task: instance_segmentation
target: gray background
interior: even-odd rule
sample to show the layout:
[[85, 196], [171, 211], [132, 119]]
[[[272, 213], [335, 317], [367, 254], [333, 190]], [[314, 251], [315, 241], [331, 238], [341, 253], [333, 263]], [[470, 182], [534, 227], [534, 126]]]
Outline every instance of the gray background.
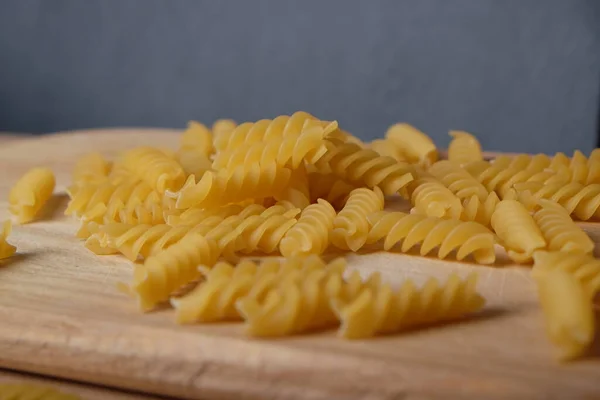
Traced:
[[183, 127], [190, 118], [210, 123], [218, 117], [231, 117], [239, 121], [254, 120], [303, 109], [326, 119], [338, 119], [342, 126], [365, 139], [381, 136], [391, 123], [407, 120], [433, 136], [440, 145], [448, 144], [448, 129], [463, 129], [477, 133], [486, 149], [555, 152], [580, 148], [589, 151], [596, 143], [600, 85], [600, 0], [545, 0], [281, 1], [101, 0], [0, 0], [0, 131], [47, 132], [94, 127], [127, 126]]

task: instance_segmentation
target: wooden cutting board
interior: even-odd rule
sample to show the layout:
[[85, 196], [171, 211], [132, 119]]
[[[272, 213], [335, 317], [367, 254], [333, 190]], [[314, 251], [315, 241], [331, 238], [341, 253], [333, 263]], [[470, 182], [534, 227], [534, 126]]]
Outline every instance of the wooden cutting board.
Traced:
[[[331, 332], [274, 340], [246, 339], [239, 324], [176, 326], [172, 310], [167, 309], [147, 314], [140, 313], [134, 302], [115, 288], [118, 282], [129, 282], [132, 269], [129, 262], [117, 256], [97, 256], [87, 251], [73, 235], [78, 224], [63, 214], [67, 199], [64, 193], [75, 159], [88, 152], [97, 150], [114, 157], [121, 150], [144, 144], [176, 148], [178, 138], [174, 130], [86, 130], [0, 144], [0, 220], [8, 218], [6, 197], [10, 186], [29, 168], [42, 164], [54, 169], [58, 183], [53, 209], [43, 220], [26, 226], [17, 226], [11, 239], [18, 246], [19, 254], [0, 267], [0, 367], [32, 372], [158, 394], [192, 398], [225, 399], [370, 399], [475, 398], [479, 399], [596, 398], [600, 395], [600, 359], [593, 357], [562, 366], [554, 361], [551, 347], [546, 338], [534, 287], [527, 268], [517, 267], [501, 261], [501, 266], [485, 267], [406, 255], [383, 253], [348, 256], [350, 265], [365, 274], [380, 271], [385, 278], [396, 283], [410, 277], [420, 283], [428, 277], [444, 278], [454, 271], [463, 276], [474, 270], [480, 273], [479, 289], [489, 301], [486, 310], [479, 318], [463, 323], [363, 341], [344, 341]], [[585, 223], [584, 227], [596, 241], [600, 241], [600, 225]]]

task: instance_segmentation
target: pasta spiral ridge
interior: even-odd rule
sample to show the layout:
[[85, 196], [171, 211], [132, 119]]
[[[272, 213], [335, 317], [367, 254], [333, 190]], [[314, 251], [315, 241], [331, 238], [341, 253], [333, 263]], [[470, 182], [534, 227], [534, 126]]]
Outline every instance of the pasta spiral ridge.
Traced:
[[539, 200], [540, 209], [533, 214], [533, 218], [540, 229], [547, 243], [547, 249], [551, 251], [558, 251], [570, 253], [585, 253], [590, 254], [593, 252], [595, 245], [588, 235], [578, 226], [573, 221], [566, 210], [558, 204], [549, 200]]
[[3, 223], [2, 230], [0, 233], [0, 260], [10, 257], [16, 253], [16, 247], [7, 242], [7, 237], [11, 234], [12, 230], [12, 224], [10, 220], [8, 220]]
[[449, 161], [462, 165], [471, 162], [483, 160], [483, 157], [480, 143], [475, 136], [467, 132], [461, 131], [450, 131], [449, 134], [452, 138], [448, 148], [448, 157]]
[[481, 224], [489, 228], [491, 225], [491, 218], [500, 200], [495, 192], [491, 192], [483, 202], [475, 195], [470, 198], [465, 199], [463, 202], [463, 212], [460, 219], [464, 221], [473, 221]]
[[369, 143], [368, 147], [383, 156], [391, 157], [392, 158], [399, 162], [408, 162], [407, 157], [402, 153], [401, 149], [396, 146], [391, 140], [387, 139], [375, 139]]
[[515, 261], [522, 263], [530, 261], [532, 256], [535, 251], [546, 247], [546, 241], [542, 233], [533, 218], [519, 202], [514, 200], [502, 200], [496, 207], [491, 219], [491, 225], [498, 236], [501, 243], [505, 247], [510, 258]]
[[184, 152], [191, 151], [199, 155], [201, 155], [207, 158], [213, 153], [213, 139], [211, 131], [203, 124], [196, 121], [189, 121], [186, 129], [181, 136], [179, 153]]
[[386, 132], [385, 137], [395, 144], [409, 160], [409, 162], [419, 164], [423, 166], [428, 166], [434, 163], [438, 160], [438, 152], [436, 147], [430, 137], [416, 128], [406, 123], [399, 123], [391, 126]]
[[438, 180], [460, 199], [463, 200], [470, 198], [476, 195], [481, 202], [485, 201], [488, 197], [489, 192], [482, 184], [464, 169], [454, 162], [447, 160], [441, 160], [432, 165], [427, 172]]
[[312, 254], [323, 254], [329, 245], [331, 233], [333, 229], [336, 212], [332, 205], [325, 200], [319, 199], [316, 204], [312, 204], [303, 210], [296, 224], [288, 230], [280, 242], [279, 249], [281, 253], [284, 257], [288, 257]]
[[217, 243], [213, 240], [207, 239], [198, 233], [191, 233], [174, 245], [163, 251], [147, 259], [144, 264], [135, 266], [133, 282], [130, 289], [136, 295], [141, 309], [147, 312], [162, 302], [167, 301], [172, 293], [200, 276], [197, 266], [202, 265], [211, 266], [215, 264], [220, 254]]
[[19, 223], [23, 224], [28, 223], [34, 220], [52, 196], [56, 182], [53, 172], [47, 168], [33, 168], [28, 171], [14, 184], [9, 193], [9, 202], [8, 209], [10, 213], [16, 216]]
[[359, 295], [350, 300], [335, 297], [332, 302], [332, 307], [341, 322], [339, 333], [342, 337], [349, 339], [359, 339], [374, 336], [378, 334], [387, 334], [425, 325], [456, 320], [478, 311], [484, 306], [485, 300], [476, 290], [477, 274], [471, 274], [463, 281], [456, 274], [452, 274], [443, 285], [431, 277], [420, 290], [411, 280], [406, 280], [396, 291], [392, 290], [389, 284], [384, 284], [374, 288], [364, 288]]
[[337, 210], [341, 209], [351, 191], [357, 187], [348, 183], [338, 177], [334, 174], [324, 174], [317, 172], [311, 172], [308, 176], [311, 203], [315, 203], [319, 199], [323, 199], [327, 201]]
[[382, 192], [377, 186], [373, 190], [362, 188], [354, 189], [350, 194], [344, 207], [333, 220], [333, 229], [331, 235], [331, 241], [333, 245], [341, 249], [356, 251], [362, 247], [366, 242], [370, 227], [368, 216], [375, 212], [383, 210], [384, 206], [384, 197]]
[[422, 181], [418, 179], [410, 183], [416, 185], [411, 196], [411, 201], [417, 213], [429, 216], [441, 218], [450, 218], [457, 219], [461, 216], [463, 209], [460, 199], [456, 196], [446, 187], [441, 183], [437, 181]]
[[406, 166], [399, 163], [391, 157], [384, 157], [372, 150], [363, 148], [353, 143], [334, 144], [332, 140], [327, 152], [315, 165], [320, 172], [333, 173], [352, 184], [361, 184], [373, 188], [377, 186], [387, 195], [395, 194], [401, 189], [405, 187], [413, 178]]
[[72, 180], [73, 184], [77, 185], [85, 183], [99, 183], [107, 179], [112, 167], [111, 163], [106, 160], [100, 153], [94, 152], [85, 155], [78, 159], [73, 169]]
[[179, 193], [175, 195], [177, 199], [176, 205], [177, 209], [186, 209], [192, 207], [214, 207], [227, 204], [240, 202], [250, 198], [262, 198], [273, 197], [284, 192], [289, 182], [292, 173], [289, 169], [280, 167], [274, 162], [263, 166], [257, 163], [249, 166], [240, 166], [231, 172], [223, 171], [219, 173], [206, 172], [197, 184], [191, 176]]
[[532, 276], [537, 279], [554, 270], [560, 270], [565, 272], [577, 279], [581, 284], [588, 295], [590, 300], [600, 289], [600, 261], [589, 254], [539, 251], [534, 254], [534, 266], [532, 272]]
[[443, 219], [415, 214], [407, 214], [400, 212], [389, 212], [384, 211], [368, 216], [372, 226], [367, 239], [367, 243], [375, 243], [384, 238], [384, 249], [389, 250], [402, 241], [401, 252], [407, 252], [416, 245], [420, 243], [420, 255], [425, 256], [437, 247], [437, 257], [444, 260], [452, 251], [456, 250], [456, 260], [463, 260], [470, 254], [476, 262], [482, 264], [492, 264], [495, 260], [495, 235], [484, 226], [475, 222]]
[[304, 165], [300, 165], [300, 167], [292, 170], [289, 182], [287, 188], [280, 194], [276, 196], [277, 201], [287, 202], [300, 209], [304, 209], [311, 204], [310, 197], [310, 193], [309, 178], [306, 169]]
[[185, 181], [186, 175], [179, 163], [158, 149], [150, 147], [140, 147], [129, 151], [123, 155], [122, 165], [132, 173], [146, 182], [148, 185], [161, 194], [163, 194], [167, 191], [176, 191], [180, 189]]
[[202, 208], [191, 208], [184, 211], [179, 215], [170, 215], [167, 219], [167, 223], [172, 226], [181, 225], [196, 225], [201, 223], [205, 219], [214, 216], [218, 216], [224, 218], [238, 214], [244, 210], [244, 206], [239, 204], [230, 204], [222, 207], [206, 209]]

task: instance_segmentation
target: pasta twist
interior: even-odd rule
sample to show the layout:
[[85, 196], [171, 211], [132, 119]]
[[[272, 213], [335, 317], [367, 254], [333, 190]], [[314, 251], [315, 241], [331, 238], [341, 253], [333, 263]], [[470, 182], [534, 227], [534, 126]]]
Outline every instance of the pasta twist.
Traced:
[[176, 318], [178, 323], [210, 322], [234, 320], [243, 320], [235, 305], [237, 301], [246, 298], [251, 298], [262, 303], [269, 292], [286, 280], [295, 279], [310, 272], [324, 270], [342, 272], [346, 266], [344, 259], [338, 259], [327, 264], [317, 257], [307, 257], [305, 258], [294, 258], [284, 261], [274, 260], [264, 260], [257, 264], [251, 261], [243, 261], [235, 266], [224, 262], [218, 263], [213, 267], [208, 268], [204, 267], [199, 268], [206, 279], [185, 296], [171, 299], [171, 303], [176, 310]]
[[580, 183], [574, 182], [566, 184], [545, 184], [538, 182], [527, 182], [518, 184], [514, 186], [520, 201], [530, 210], [535, 209], [538, 199], [546, 199], [551, 200], [561, 205], [571, 215], [580, 220], [587, 220], [600, 218], [600, 184], [596, 184], [584, 185]]
[[274, 138], [264, 142], [260, 141], [246, 146], [234, 147], [217, 154], [213, 163], [213, 168], [230, 170], [240, 165], [248, 165], [256, 163], [265, 164], [276, 162], [278, 166], [285, 167], [298, 168], [305, 160], [310, 163], [314, 163], [327, 151], [324, 138], [326, 132], [323, 127], [316, 126], [296, 132], [293, 132], [285, 136]]
[[449, 161], [454, 162], [460, 165], [463, 165], [471, 162], [483, 160], [481, 146], [477, 138], [473, 135], [467, 132], [461, 131], [450, 131], [449, 134], [452, 138], [452, 139], [448, 148], [448, 157]]
[[417, 213], [429, 216], [441, 218], [450, 218], [457, 219], [461, 216], [463, 209], [460, 199], [441, 183], [436, 181], [423, 181], [418, 179], [413, 182], [416, 186], [411, 195], [411, 201]]
[[281, 194], [276, 196], [276, 199], [282, 202], [286, 202], [297, 208], [302, 209], [306, 208], [311, 202], [309, 179], [306, 169], [304, 165], [300, 165], [300, 167], [292, 170], [288, 186]]
[[180, 147], [180, 151], [187, 151], [191, 150], [197, 154], [202, 155], [207, 159], [213, 152], [213, 139], [211, 131], [203, 124], [196, 121], [189, 121], [186, 129], [181, 136]]
[[534, 266], [532, 272], [532, 276], [537, 279], [554, 270], [560, 270], [565, 272], [577, 279], [583, 287], [588, 297], [588, 301], [591, 301], [595, 294], [600, 291], [600, 261], [589, 254], [538, 251], [534, 255]]
[[494, 191], [503, 199], [505, 199], [513, 185], [521, 182], [525, 182], [540, 176], [539, 174], [545, 171], [533, 168], [527, 169], [523, 169], [520, 167], [504, 167], [501, 165], [492, 164], [489, 168], [483, 171], [478, 177], [479, 181], [490, 191]]
[[368, 216], [375, 212], [383, 210], [384, 206], [384, 197], [382, 192], [377, 186], [373, 190], [362, 188], [354, 189], [349, 196], [345, 206], [333, 220], [333, 230], [331, 234], [331, 242], [340, 249], [356, 251], [362, 247], [366, 242], [370, 227]]
[[12, 224], [10, 220], [8, 220], [3, 223], [2, 231], [0, 233], [0, 260], [10, 257], [16, 253], [16, 247], [8, 243], [7, 240], [8, 236], [12, 233]]
[[403, 163], [408, 161], [407, 157], [403, 154], [400, 148], [396, 147], [392, 141], [388, 139], [377, 139], [369, 142], [369, 149], [376, 151], [379, 155], [393, 158], [397, 161]]
[[111, 163], [109, 162], [99, 153], [90, 153], [82, 157], [77, 161], [73, 170], [72, 179], [73, 184], [77, 185], [85, 183], [99, 183], [107, 179], [108, 176], [112, 167]]
[[291, 135], [297, 135], [305, 129], [311, 126], [320, 126], [325, 128], [325, 136], [339, 128], [336, 121], [331, 123], [319, 120], [306, 112], [298, 111], [290, 116], [284, 115], [278, 117], [272, 120], [264, 119], [253, 123], [249, 122], [238, 125], [235, 129], [227, 133], [221, 133], [214, 138], [214, 143], [217, 150], [221, 152], [227, 149], [233, 149], [247, 146], [257, 142], [268, 142], [274, 139], [287, 137]]
[[78, 395], [64, 393], [54, 388], [47, 386], [39, 386], [34, 384], [20, 383], [0, 383], [0, 399], [7, 400], [78, 400], [82, 399]]
[[478, 311], [485, 305], [485, 299], [476, 292], [477, 274], [470, 274], [463, 282], [456, 274], [452, 274], [444, 284], [440, 285], [438, 281], [432, 278], [427, 281], [422, 289], [418, 289], [411, 280], [407, 280], [395, 291], [387, 284], [374, 288], [365, 288], [355, 297], [351, 299], [336, 298], [332, 299], [332, 307], [341, 323], [339, 335], [348, 339], [358, 339], [370, 337], [380, 334], [387, 334], [425, 325], [456, 320]]
[[551, 251], [558, 251], [570, 253], [585, 253], [589, 254], [593, 252], [595, 245], [588, 235], [578, 226], [573, 222], [568, 213], [563, 207], [556, 203], [549, 200], [539, 200], [540, 209], [533, 214], [533, 218], [540, 229], [547, 243], [547, 249]]
[[238, 300], [236, 306], [245, 321], [246, 331], [250, 336], [265, 337], [272, 337], [289, 335], [326, 328], [337, 324], [336, 318], [329, 305], [331, 299], [339, 293], [342, 283], [342, 271], [336, 269], [332, 270], [317, 269], [295, 274], [295, 279], [284, 278], [277, 287], [269, 291], [262, 302], [251, 296]]
[[594, 311], [588, 295], [579, 281], [572, 275], [561, 269], [554, 269], [540, 277], [537, 281], [539, 299], [545, 319], [546, 331], [550, 339], [559, 349], [558, 357], [562, 360], [569, 360], [584, 354], [592, 344], [595, 336], [595, 320]]
[[180, 189], [184, 183], [186, 175], [183, 169], [179, 163], [158, 149], [150, 147], [139, 147], [124, 154], [122, 161], [122, 165], [132, 173], [146, 182], [148, 185], [161, 194], [163, 194], [167, 191], [176, 191]]
[[218, 119], [213, 123], [212, 127], [213, 143], [215, 140], [213, 139], [222, 135], [226, 135], [233, 131], [237, 127], [237, 123], [233, 120], [229, 119]]
[[531, 261], [532, 256], [535, 251], [546, 247], [546, 242], [542, 233], [533, 218], [519, 202], [514, 200], [503, 200], [498, 203], [491, 218], [491, 225], [506, 249], [509, 257], [516, 262], [523, 263]]
[[266, 165], [254, 164], [247, 166], [241, 165], [231, 172], [224, 171], [217, 173], [206, 172], [197, 184], [193, 179], [189, 179], [177, 195], [176, 208], [185, 209], [192, 207], [201, 207], [206, 208], [240, 202], [252, 198], [262, 198], [273, 197], [282, 193], [286, 189], [292, 173], [289, 169], [280, 167], [274, 162]]
[[335, 210], [331, 204], [322, 199], [318, 199], [317, 204], [312, 204], [303, 210], [297, 223], [286, 232], [279, 245], [279, 250], [284, 257], [289, 257], [312, 254], [322, 254], [328, 247], [336, 216]]
[[9, 212], [16, 216], [19, 223], [23, 224], [28, 223], [34, 220], [52, 196], [55, 186], [55, 178], [53, 172], [47, 168], [32, 168], [19, 179], [11, 189], [9, 193], [9, 204], [8, 206]]
[[465, 199], [463, 202], [463, 212], [460, 219], [464, 221], [473, 221], [481, 224], [489, 228], [491, 225], [491, 218], [500, 200], [495, 192], [491, 192], [483, 202], [475, 195], [470, 198]]
[[477, 196], [480, 201], [484, 202], [488, 197], [488, 190], [476, 179], [464, 169], [454, 162], [447, 160], [441, 160], [432, 165], [427, 172], [437, 179], [461, 200], [469, 199], [473, 196]]
[[593, 150], [588, 159], [587, 168], [588, 166], [588, 175], [585, 183], [588, 184], [600, 183], [600, 149], [597, 148]]
[[231, 205], [222, 206], [214, 209], [192, 208], [186, 210], [179, 215], [172, 215], [167, 218], [167, 223], [172, 226], [179, 225], [197, 225], [207, 218], [214, 216], [218, 216], [224, 218], [241, 213], [245, 206], [238, 204], [229, 204]]
[[331, 140], [330, 149], [315, 165], [319, 171], [326, 173], [333, 173], [340, 178], [358, 186], [366, 186], [370, 188], [379, 187], [387, 195], [395, 194], [413, 180], [412, 176], [405, 165], [399, 164], [394, 158], [381, 156], [376, 152], [369, 149], [364, 149], [353, 143], [348, 143], [336, 144]]
[[412, 163], [417, 163], [424, 166], [428, 166], [434, 163], [438, 160], [438, 153], [435, 145], [429, 136], [412, 126], [405, 123], [398, 123], [390, 127], [386, 133], [386, 138], [396, 145], [408, 159]]
[[483, 225], [470, 221], [449, 220], [415, 214], [407, 214], [400, 212], [387, 212], [372, 213], [369, 219], [372, 226], [367, 239], [367, 243], [375, 243], [384, 238], [384, 249], [389, 250], [402, 240], [401, 252], [407, 252], [416, 245], [420, 243], [420, 255], [425, 256], [437, 247], [437, 257], [443, 259], [456, 249], [456, 260], [463, 260], [470, 254], [476, 262], [482, 264], [492, 264], [495, 260], [495, 235]]
[[356, 188], [355, 186], [348, 183], [338, 177], [334, 174], [322, 174], [318, 172], [311, 172], [308, 176], [309, 187], [311, 203], [315, 203], [319, 199], [323, 199], [329, 202], [334, 208], [338, 210], [342, 208], [348, 196], [352, 190]]
[[212, 170], [212, 163], [208, 157], [207, 157], [198, 150], [194, 149], [181, 149], [177, 154], [177, 160], [183, 169], [187, 176], [192, 175], [196, 177], [202, 177], [205, 172]]
[[140, 308], [145, 311], [149, 311], [161, 302], [167, 301], [172, 293], [200, 276], [197, 266], [202, 265], [211, 266], [215, 264], [220, 254], [217, 243], [213, 240], [207, 239], [198, 233], [191, 233], [169, 248], [147, 259], [144, 264], [135, 266], [133, 283], [130, 288], [137, 298]]

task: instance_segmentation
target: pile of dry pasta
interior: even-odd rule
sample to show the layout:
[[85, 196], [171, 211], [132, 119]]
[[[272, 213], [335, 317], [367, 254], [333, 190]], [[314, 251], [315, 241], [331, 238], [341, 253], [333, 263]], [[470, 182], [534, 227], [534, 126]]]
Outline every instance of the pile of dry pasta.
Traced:
[[[211, 129], [191, 121], [176, 152], [147, 146], [124, 150], [114, 161], [95, 153], [84, 156], [74, 168], [67, 213], [80, 221], [77, 237], [85, 240], [85, 246], [97, 255], [121, 254], [133, 262], [133, 282], [124, 288], [145, 312], [170, 301], [179, 323], [244, 321], [248, 334], [255, 336], [279, 336], [338, 327], [341, 337], [355, 339], [391, 333], [443, 321], [458, 320], [478, 312], [486, 301], [476, 292], [477, 274], [463, 280], [453, 274], [443, 283], [431, 279], [421, 288], [409, 280], [394, 289], [376, 273], [365, 279], [347, 272], [343, 252], [356, 252], [365, 247], [406, 252], [417, 250], [421, 256], [449, 258], [487, 265], [495, 263], [497, 246], [503, 246], [510, 258], [518, 264], [531, 264], [551, 341], [559, 348], [562, 360], [584, 355], [594, 338], [594, 297], [600, 288], [600, 262], [593, 257], [594, 243], [574, 221], [600, 218], [600, 149], [588, 157], [577, 151], [571, 158], [563, 154], [502, 156], [490, 161], [484, 160], [478, 140], [467, 132], [453, 131], [447, 159], [442, 159], [430, 137], [408, 124], [391, 125], [384, 138], [365, 143], [340, 128], [336, 121], [324, 121], [301, 111], [293, 115], [237, 124], [230, 120], [218, 120]], [[10, 210], [22, 224], [33, 220], [53, 193], [55, 183], [52, 171], [39, 167], [25, 174], [10, 193]], [[413, 204], [411, 212], [385, 211], [386, 202], [399, 195]], [[10, 257], [16, 249], [5, 241], [11, 229], [8, 222], [0, 236], [0, 256]], [[256, 258], [255, 255], [280, 255], [284, 257]]]

